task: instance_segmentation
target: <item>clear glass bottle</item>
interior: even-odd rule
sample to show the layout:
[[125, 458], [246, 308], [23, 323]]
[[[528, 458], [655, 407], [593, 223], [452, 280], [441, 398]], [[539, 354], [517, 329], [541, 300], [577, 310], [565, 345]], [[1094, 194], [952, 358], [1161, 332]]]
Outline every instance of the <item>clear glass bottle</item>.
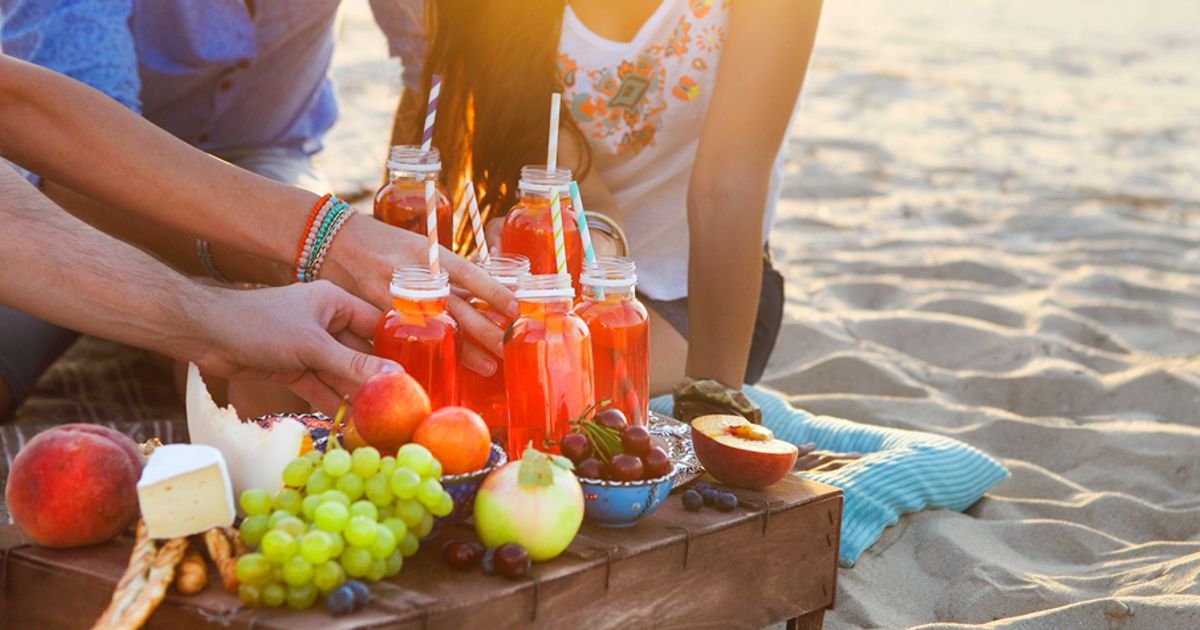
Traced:
[[501, 246], [503, 253], [524, 256], [530, 260], [531, 273], [536, 275], [557, 273], [550, 200], [554, 191], [559, 193], [564, 232], [564, 243], [568, 269], [575, 289], [579, 290], [578, 278], [582, 270], [583, 251], [570, 194], [571, 170], [564, 168], [558, 168], [552, 171], [543, 166], [523, 166], [519, 186], [519, 202], [506, 213], [502, 235]]
[[438, 238], [441, 245], [452, 248], [453, 238], [453, 211], [447, 194], [439, 179], [441, 170], [440, 153], [435, 147], [427, 151], [416, 145], [401, 145], [391, 147], [388, 162], [388, 180], [377, 192], [374, 199], [374, 216], [384, 222], [422, 235], [426, 235], [427, 213], [425, 195], [425, 183], [429, 181], [435, 182], [437, 193]]
[[434, 409], [457, 404], [457, 324], [446, 310], [450, 290], [448, 273], [443, 270], [433, 275], [426, 265], [396, 267], [390, 287], [393, 305], [379, 320], [374, 337], [374, 354], [397, 362], [426, 389]]
[[556, 274], [525, 275], [519, 280], [516, 294], [520, 315], [508, 330], [504, 346], [505, 376], [509, 410], [507, 450], [510, 458], [519, 458], [529, 443], [539, 450], [560, 453], [557, 443], [570, 429], [570, 423], [593, 404], [593, 361], [590, 335], [587, 324], [573, 311], [574, 295], [568, 276]]
[[[493, 440], [503, 445], [507, 444], [508, 403], [505, 381], [504, 363], [501, 359], [493, 376], [484, 376], [468, 368], [459, 366], [459, 387], [461, 404], [479, 413], [488, 425]], [[516, 289], [519, 278], [529, 273], [529, 260], [520, 256], [491, 256], [482, 266], [496, 282], [512, 290]], [[469, 303], [485, 317], [506, 331], [513, 321], [507, 314], [496, 310], [484, 300], [473, 297]]]
[[648, 311], [636, 297], [636, 266], [632, 260], [620, 256], [585, 262], [581, 278], [582, 298], [575, 310], [589, 326], [593, 356], [595, 395], [597, 402], [611, 401], [602, 406], [620, 409], [631, 424], [646, 425], [648, 417], [649, 387], [649, 356]]

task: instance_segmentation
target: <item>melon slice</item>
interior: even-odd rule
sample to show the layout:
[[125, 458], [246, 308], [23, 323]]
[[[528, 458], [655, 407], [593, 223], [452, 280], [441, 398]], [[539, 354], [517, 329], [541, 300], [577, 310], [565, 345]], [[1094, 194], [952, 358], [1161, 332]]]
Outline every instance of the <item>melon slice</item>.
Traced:
[[260, 488], [272, 496], [283, 487], [282, 472], [285, 466], [299, 455], [307, 432], [301, 422], [278, 422], [268, 429], [253, 423], [242, 422], [233, 406], [221, 408], [214, 402], [203, 381], [197, 366], [189, 363], [186, 398], [186, 408], [189, 432], [192, 444], [204, 444], [217, 448], [224, 456], [236, 496], [249, 488]]

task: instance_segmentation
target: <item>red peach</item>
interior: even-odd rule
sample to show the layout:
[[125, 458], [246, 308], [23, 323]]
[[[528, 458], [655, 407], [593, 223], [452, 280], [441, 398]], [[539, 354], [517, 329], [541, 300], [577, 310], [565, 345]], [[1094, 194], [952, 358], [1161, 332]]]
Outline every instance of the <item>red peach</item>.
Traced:
[[352, 403], [353, 425], [359, 436], [369, 444], [386, 453], [393, 452], [410, 441], [417, 427], [431, 412], [430, 398], [421, 385], [406, 372], [394, 371], [378, 373], [365, 381], [354, 395]]
[[22, 531], [37, 544], [50, 547], [68, 547], [92, 544], [107, 540], [124, 531], [138, 514], [137, 482], [144, 464], [144, 458], [134, 440], [117, 431], [97, 425], [72, 424], [53, 428], [36, 436], [22, 448], [13, 462], [6, 486], [6, 500], [13, 518]]
[[753, 489], [762, 489], [779, 481], [791, 470], [798, 456], [798, 450], [795, 445], [775, 438], [768, 428], [752, 424], [740, 416], [722, 415], [705, 415], [692, 420], [692, 437], [694, 450], [700, 462], [713, 477], [726, 484]]

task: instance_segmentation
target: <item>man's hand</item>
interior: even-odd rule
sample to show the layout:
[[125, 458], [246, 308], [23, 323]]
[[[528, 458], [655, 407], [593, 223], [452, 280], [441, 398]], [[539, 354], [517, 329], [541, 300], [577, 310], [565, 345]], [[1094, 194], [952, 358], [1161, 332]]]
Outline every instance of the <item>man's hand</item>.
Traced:
[[371, 355], [369, 342], [380, 314], [379, 310], [328, 282], [321, 281], [275, 288], [240, 290], [206, 287], [207, 300], [196, 308], [197, 342], [208, 349], [194, 357], [202, 371], [229, 378], [270, 381], [283, 384], [327, 414], [336, 412], [344, 396], [351, 396], [363, 381], [378, 372], [402, 368], [396, 363]]
[[[321, 275], [380, 308], [390, 308], [391, 300], [388, 288], [393, 270], [400, 265], [425, 264], [428, 259], [427, 240], [420, 235], [385, 224], [368, 216], [355, 216], [348, 221], [333, 246]], [[460, 363], [486, 377], [494, 373], [498, 365], [494, 357], [502, 354], [503, 331], [480, 314], [462, 297], [452, 293], [448, 302], [448, 309], [463, 331], [476, 344], [464, 344]], [[494, 281], [484, 270], [442, 247], [439, 256], [440, 263], [454, 285], [484, 300], [500, 311], [516, 317], [517, 307], [513, 293]]]

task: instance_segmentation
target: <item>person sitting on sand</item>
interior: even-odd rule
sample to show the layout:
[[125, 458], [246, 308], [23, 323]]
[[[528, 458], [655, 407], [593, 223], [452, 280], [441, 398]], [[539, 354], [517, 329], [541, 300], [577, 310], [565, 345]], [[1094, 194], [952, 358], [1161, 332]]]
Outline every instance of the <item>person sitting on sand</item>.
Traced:
[[[0, 0], [0, 46], [4, 53], [65, 74], [94, 87], [185, 142], [259, 175], [321, 194], [331, 189], [309, 158], [321, 149], [321, 138], [338, 116], [334, 89], [328, 75], [341, 0], [251, 0], [203, 4], [184, 0], [107, 0], [103, 2], [58, 3], [41, 0]], [[289, 280], [290, 265], [269, 260], [249, 247], [250, 253], [212, 245], [195, 233], [179, 232], [147, 220], [129, 219], [71, 191], [49, 173], [38, 171], [32, 178], [56, 202], [101, 229], [154, 252], [185, 271], [225, 279], [275, 284]], [[8, 397], [22, 398], [42, 371], [73, 341], [75, 334], [0, 307], [0, 350], [8, 360], [0, 363], [0, 418], [6, 413]], [[416, 86], [424, 47], [405, 34], [419, 29], [420, 0], [371, 0], [376, 22], [388, 37], [392, 54], [404, 58], [403, 84]], [[415, 99], [402, 97], [402, 106], [411, 109]], [[245, 213], [258, 209], [238, 199]]]
[[[107, 205], [117, 221], [139, 218], [257, 254], [260, 258], [294, 270], [310, 211], [322, 198], [313, 193], [272, 181], [204, 154], [145, 121], [93, 89], [50, 71], [0, 54], [0, 156], [52, 178]], [[391, 304], [387, 288], [394, 267], [426, 260], [427, 243], [421, 236], [351, 213], [333, 238], [319, 275], [380, 308]], [[440, 263], [457, 285], [508, 313], [517, 311], [513, 295], [472, 264], [445, 249]], [[451, 296], [450, 307], [465, 333], [491, 353], [500, 353], [502, 332], [458, 296]], [[482, 350], [461, 359], [477, 371], [496, 364]], [[21, 280], [52, 294], [61, 288], [46, 279], [59, 277], [37, 275]], [[39, 242], [48, 257], [54, 247], [69, 247], [69, 243]], [[102, 255], [89, 259], [88, 266], [108, 267], [108, 260]], [[293, 296], [309, 294], [298, 290], [269, 295]], [[245, 298], [265, 307], [270, 301], [259, 297]], [[277, 308], [286, 309], [295, 297], [287, 297]], [[11, 273], [5, 273], [5, 284], [17, 281]], [[10, 202], [9, 208], [22, 209], [22, 205]]]
[[[485, 217], [499, 217], [515, 203], [519, 168], [543, 162], [548, 94], [562, 91], [564, 108], [559, 160], [577, 175], [588, 212], [625, 229], [591, 230], [599, 256], [625, 249], [636, 262], [640, 296], [651, 312], [651, 392], [665, 393], [686, 377], [704, 381], [683, 386], [705, 409], [750, 413], [738, 389], [761, 378], [781, 324], [784, 282], [772, 266], [766, 242], [775, 214], [783, 144], [806, 71], [818, 23], [819, 0], [771, 3], [700, 0], [633, 0], [616, 5], [602, 0], [571, 0], [565, 4], [549, 2], [433, 2], [430, 17], [432, 44], [425, 66], [425, 86], [435, 72], [443, 77], [435, 132], [449, 180], [468, 176], [481, 187]], [[488, 225], [491, 235], [500, 232], [498, 218]]]

